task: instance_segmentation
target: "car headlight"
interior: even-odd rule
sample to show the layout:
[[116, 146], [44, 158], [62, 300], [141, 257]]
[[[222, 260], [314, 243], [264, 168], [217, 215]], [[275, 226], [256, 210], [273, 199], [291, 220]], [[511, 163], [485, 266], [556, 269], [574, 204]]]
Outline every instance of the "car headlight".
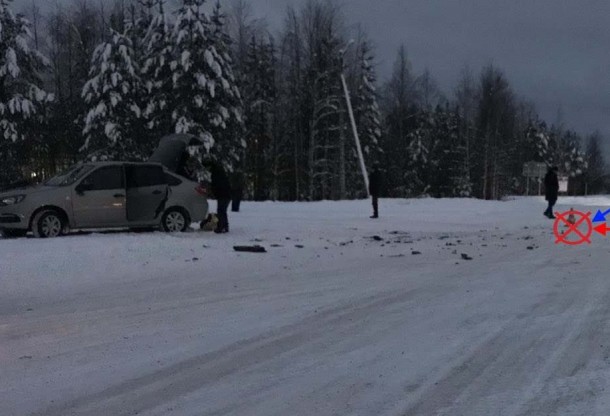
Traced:
[[16, 196], [0, 197], [0, 206], [6, 206], [18, 204], [24, 200], [26, 196], [24, 195], [14, 195]]

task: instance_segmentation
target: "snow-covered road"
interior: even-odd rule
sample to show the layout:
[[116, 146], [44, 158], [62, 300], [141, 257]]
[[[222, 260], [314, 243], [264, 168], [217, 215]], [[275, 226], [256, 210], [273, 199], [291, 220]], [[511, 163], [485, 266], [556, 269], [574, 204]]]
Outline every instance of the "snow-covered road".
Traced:
[[[368, 202], [329, 202], [310, 204], [245, 204], [243, 213], [231, 216], [232, 234], [222, 236], [197, 232], [174, 236], [161, 233], [76, 235], [56, 240], [0, 240], [0, 416], [15, 415], [264, 415], [607, 415], [610, 410], [610, 246], [598, 235], [591, 245], [569, 248], [556, 245], [540, 198], [500, 202], [464, 200], [382, 201], [381, 220], [369, 220]], [[558, 208], [583, 207], [591, 211], [610, 205], [610, 198], [564, 200]], [[267, 254], [238, 254], [231, 249], [234, 244], [259, 244], [267, 247]]]

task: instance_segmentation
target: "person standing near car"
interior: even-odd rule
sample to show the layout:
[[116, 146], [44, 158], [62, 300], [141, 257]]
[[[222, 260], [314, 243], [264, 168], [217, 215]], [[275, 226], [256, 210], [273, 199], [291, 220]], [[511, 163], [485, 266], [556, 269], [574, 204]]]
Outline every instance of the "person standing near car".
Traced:
[[553, 208], [557, 201], [558, 197], [559, 185], [557, 173], [559, 169], [555, 166], [549, 168], [546, 175], [544, 179], [545, 191], [545, 197], [548, 202], [548, 206], [546, 212], [545, 210], [544, 215], [551, 219], [555, 219], [555, 216], [553, 214]]
[[203, 165], [211, 174], [211, 188], [213, 196], [217, 199], [217, 208], [218, 224], [215, 230], [216, 233], [225, 233], [229, 232], [229, 226], [227, 210], [231, 201], [231, 186], [227, 175], [223, 167], [218, 162], [208, 159], [204, 161]]
[[182, 176], [188, 179], [192, 180], [196, 180], [196, 174], [195, 170], [191, 167], [191, 156], [185, 149], [182, 153], [178, 166], [177, 173]]
[[243, 196], [243, 185], [244, 187], [243, 173], [235, 172], [232, 176], [232, 182], [231, 186], [232, 194], [232, 212], [239, 212], [241, 203]]

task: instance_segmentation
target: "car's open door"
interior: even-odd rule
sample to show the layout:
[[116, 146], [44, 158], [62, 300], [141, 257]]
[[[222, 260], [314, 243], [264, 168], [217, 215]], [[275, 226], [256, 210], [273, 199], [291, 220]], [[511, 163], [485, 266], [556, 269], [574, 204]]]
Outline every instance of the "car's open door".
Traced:
[[127, 219], [130, 224], [150, 224], [160, 220], [162, 214], [168, 197], [169, 188], [167, 183], [165, 174], [161, 165], [153, 164], [149, 165], [143, 164], [126, 164], [125, 168], [127, 189]]

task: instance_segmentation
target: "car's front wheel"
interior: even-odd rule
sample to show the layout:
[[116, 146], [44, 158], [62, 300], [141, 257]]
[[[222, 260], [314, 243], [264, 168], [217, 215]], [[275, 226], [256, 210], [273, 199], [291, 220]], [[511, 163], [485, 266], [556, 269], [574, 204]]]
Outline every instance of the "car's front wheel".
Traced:
[[35, 215], [32, 224], [32, 229], [33, 233], [36, 238], [54, 238], [62, 235], [64, 231], [65, 226], [63, 218], [59, 213], [53, 210], [44, 210]]
[[165, 232], [184, 232], [188, 229], [190, 224], [190, 220], [188, 215], [183, 209], [177, 208], [169, 208], [165, 213], [162, 218], [162, 227]]

